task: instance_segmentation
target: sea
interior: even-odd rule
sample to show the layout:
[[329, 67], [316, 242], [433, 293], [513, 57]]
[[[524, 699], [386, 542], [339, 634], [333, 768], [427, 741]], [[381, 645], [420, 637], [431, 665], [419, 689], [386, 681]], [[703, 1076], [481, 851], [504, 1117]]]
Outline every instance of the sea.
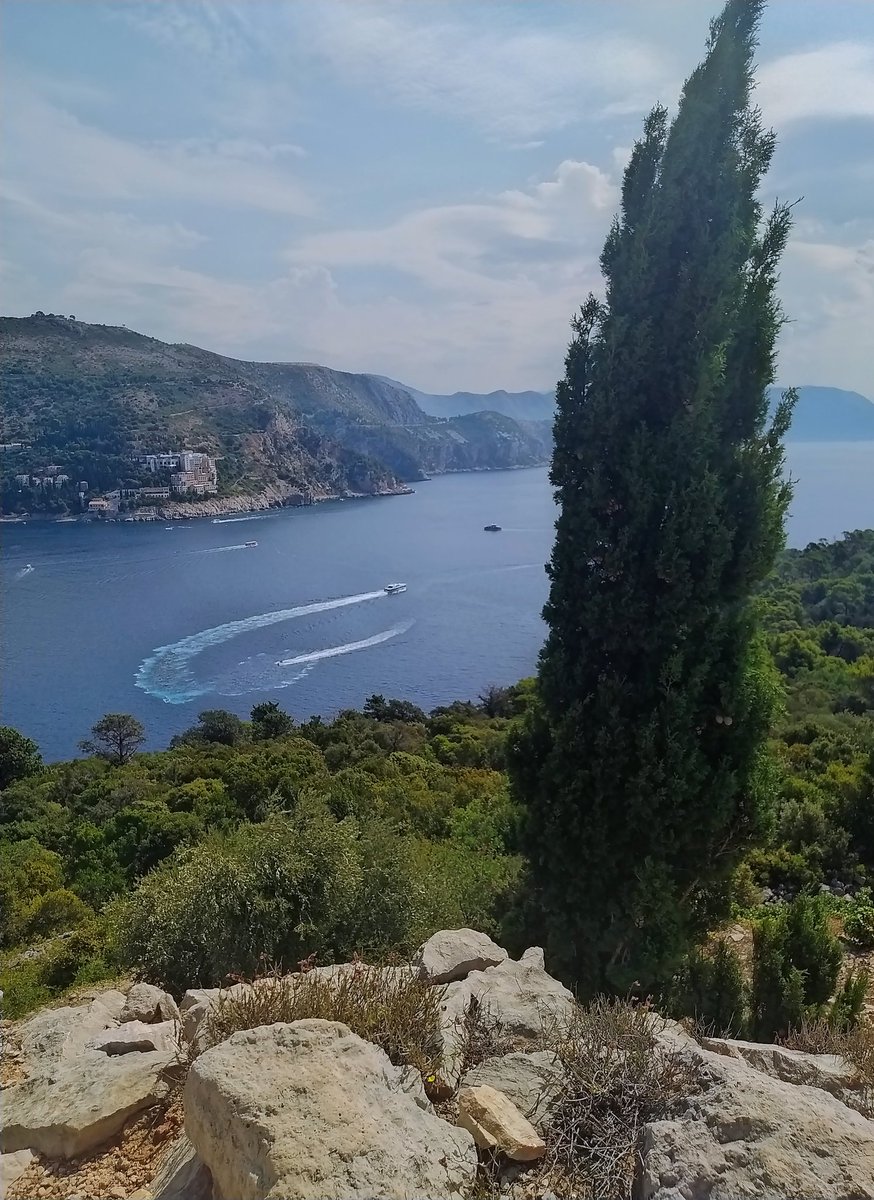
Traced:
[[[458, 699], [474, 698], [490, 684], [506, 684], [533, 672], [545, 632], [540, 615], [548, 588], [543, 566], [550, 554], [556, 512], [545, 468], [451, 475], [416, 484], [413, 495], [329, 502], [309, 508], [178, 522], [128, 524], [31, 522], [0, 525], [0, 630], [2, 637], [0, 724], [12, 725], [37, 741], [47, 761], [71, 757], [96, 720], [106, 712], [131, 712], [144, 723], [149, 748], [165, 747], [171, 736], [193, 724], [201, 710], [224, 707], [246, 718], [254, 704], [273, 698], [298, 719], [360, 706], [373, 693], [411, 700], [426, 709]], [[790, 443], [787, 467], [797, 484], [786, 536], [793, 547], [874, 524], [874, 443]], [[405, 593], [387, 596], [383, 588], [394, 581], [407, 584]], [[501, 525], [499, 534], [483, 531], [489, 522]]]

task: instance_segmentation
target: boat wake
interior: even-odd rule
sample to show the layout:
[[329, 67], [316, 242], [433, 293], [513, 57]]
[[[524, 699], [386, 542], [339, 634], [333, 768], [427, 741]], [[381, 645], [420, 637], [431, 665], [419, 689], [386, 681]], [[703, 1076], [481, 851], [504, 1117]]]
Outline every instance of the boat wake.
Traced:
[[212, 682], [200, 682], [193, 675], [190, 664], [200, 654], [244, 634], [284, 622], [385, 597], [384, 591], [378, 590], [260, 614], [230, 622], [195, 633], [169, 645], [156, 648], [141, 664], [135, 675], [135, 686], [168, 703], [185, 703], [216, 690]]
[[208, 548], [197, 551], [197, 553], [204, 554], [209, 554], [239, 550], [247, 548], [246, 542], [245, 543], [237, 544]]
[[377, 645], [409, 630], [414, 622], [408, 621], [364, 639], [333, 647], [301, 654], [278, 661], [275, 665], [279, 667], [288, 667], [314, 663], [320, 660], [340, 656]]
[[25, 567], [16, 572], [15, 577], [14, 575], [15, 580], [19, 580], [25, 577], [34, 571], [36, 569], [31, 564], [27, 564]]
[[262, 519], [257, 515], [249, 515], [245, 516], [220, 518], [214, 518], [212, 521], [213, 524], [236, 523]]

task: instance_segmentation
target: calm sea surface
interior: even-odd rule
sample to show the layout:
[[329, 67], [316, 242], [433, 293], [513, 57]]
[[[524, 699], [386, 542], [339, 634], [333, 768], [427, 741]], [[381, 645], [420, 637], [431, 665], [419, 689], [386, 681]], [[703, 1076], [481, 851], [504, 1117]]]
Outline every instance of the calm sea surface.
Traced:
[[[48, 760], [69, 756], [104, 711], [132, 711], [144, 722], [153, 748], [193, 723], [199, 710], [221, 706], [246, 716], [254, 703], [273, 697], [299, 718], [358, 705], [372, 692], [414, 700], [424, 707], [475, 696], [488, 683], [510, 682], [532, 671], [544, 633], [539, 614], [547, 593], [543, 564], [551, 548], [554, 509], [545, 469], [499, 473], [447, 476], [417, 485], [413, 496], [335, 503], [233, 520], [131, 525], [26, 524], [2, 526], [2, 663], [0, 723], [13, 725], [37, 740]], [[796, 546], [874, 523], [874, 443], [791, 445], [788, 460], [797, 485], [788, 542]], [[394, 580], [409, 584], [404, 595], [386, 597], [381, 588]], [[500, 535], [482, 532], [491, 521], [504, 527]]]

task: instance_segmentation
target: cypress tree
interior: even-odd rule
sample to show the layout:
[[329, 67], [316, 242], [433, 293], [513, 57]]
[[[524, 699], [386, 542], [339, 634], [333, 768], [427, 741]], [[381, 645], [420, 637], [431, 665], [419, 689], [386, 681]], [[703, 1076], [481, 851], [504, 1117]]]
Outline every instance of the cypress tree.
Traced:
[[787, 392], [769, 420], [767, 389], [774, 379], [775, 339], [783, 319], [775, 293], [777, 265], [790, 228], [790, 207], [780, 204], [765, 218], [756, 192], [776, 144], [751, 101], [757, 28], [765, 0], [730, 0], [711, 26], [706, 57], [686, 82], [674, 122], [660, 106], [649, 114], [624, 176], [620, 210], [602, 252], [606, 300], [589, 297], [574, 320], [564, 379], [558, 384], [552, 480], [560, 510], [548, 574], [552, 585], [544, 612], [549, 634], [539, 660], [538, 703], [510, 749], [511, 770], [529, 815], [525, 848], [530, 864], [527, 922], [544, 938], [559, 969], [590, 991], [663, 981], [698, 935], [725, 910], [728, 874], [768, 820], [762, 751], [775, 697], [773, 674], [757, 640], [752, 594], [781, 548], [790, 487], [782, 479], [782, 439], [795, 397]]

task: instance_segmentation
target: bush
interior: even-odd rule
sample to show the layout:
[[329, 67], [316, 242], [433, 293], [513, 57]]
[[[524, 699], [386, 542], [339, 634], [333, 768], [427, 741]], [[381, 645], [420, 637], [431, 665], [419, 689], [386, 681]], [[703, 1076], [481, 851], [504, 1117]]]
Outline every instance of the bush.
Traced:
[[575, 1194], [625, 1200], [631, 1196], [638, 1163], [644, 1124], [666, 1112], [672, 1097], [689, 1088], [691, 1080], [679, 1054], [663, 1050], [656, 1041], [654, 1017], [647, 1008], [599, 998], [588, 1009], [577, 1009], [569, 1025], [554, 1030], [551, 1039], [560, 1076], [563, 1072], [565, 1082], [550, 1120], [549, 1163], [566, 1177]]
[[370, 966], [358, 961], [330, 976], [313, 970], [291, 975], [261, 978], [253, 985], [222, 997], [207, 1019], [203, 1037], [198, 1036], [197, 1052], [227, 1039], [234, 1032], [269, 1024], [315, 1018], [343, 1023], [361, 1037], [381, 1047], [396, 1066], [411, 1065], [421, 1072], [426, 1083], [436, 1074], [440, 1063], [440, 1008], [444, 990], [423, 982], [411, 968]]
[[724, 939], [719, 939], [712, 947], [691, 952], [671, 987], [666, 998], [669, 1010], [677, 1017], [690, 1016], [710, 1033], [719, 1036], [742, 1037], [747, 1027], [749, 997], [739, 957], [733, 947]]
[[823, 1013], [825, 1005], [835, 990], [842, 959], [840, 943], [829, 929], [827, 910], [821, 898], [802, 895], [761, 920], [754, 930], [754, 946], [751, 997], [751, 1023], [753, 1036], [766, 1042]]
[[864, 888], [852, 900], [847, 903], [847, 910], [844, 920], [843, 931], [846, 938], [864, 949], [874, 948], [874, 901], [870, 888]]
[[39, 938], [78, 927], [94, 919], [94, 911], [73, 892], [63, 887], [43, 894], [34, 899], [21, 914], [21, 935], [27, 939]]

